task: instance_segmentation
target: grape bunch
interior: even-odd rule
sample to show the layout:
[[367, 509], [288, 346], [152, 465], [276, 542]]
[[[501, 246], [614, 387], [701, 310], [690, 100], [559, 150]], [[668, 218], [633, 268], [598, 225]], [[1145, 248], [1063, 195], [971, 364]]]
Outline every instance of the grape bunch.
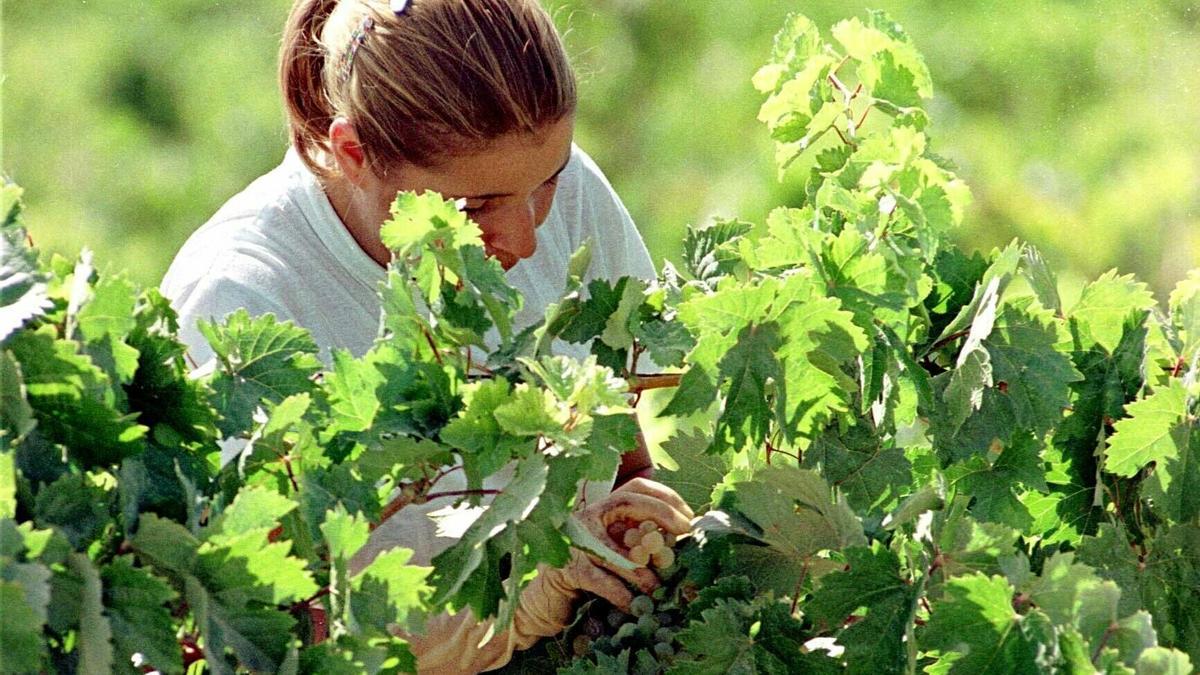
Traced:
[[629, 550], [627, 557], [635, 564], [643, 567], [651, 565], [661, 571], [673, 567], [675, 560], [675, 553], [673, 549], [677, 539], [670, 533], [663, 533], [654, 522], [644, 521], [634, 527], [621, 521], [609, 528], [609, 535], [620, 542]]
[[637, 671], [649, 673], [663, 672], [675, 660], [677, 648], [676, 634], [686, 622], [684, 612], [664, 588], [660, 588], [650, 595], [640, 595], [634, 598], [627, 613], [599, 601], [592, 606], [578, 625], [580, 629], [570, 642], [573, 656], [584, 659], [596, 652], [616, 656], [627, 650], [632, 654], [631, 663], [639, 663]]
[[[659, 529], [654, 522], [626, 520], [610, 524], [606, 531], [613, 541], [626, 551], [625, 556], [637, 565], [653, 568], [660, 581], [660, 586], [648, 595], [636, 595], [626, 612], [597, 597], [578, 608], [575, 620], [561, 635], [541, 641], [535, 648], [517, 653], [511, 663], [499, 672], [503, 675], [526, 675], [530, 673], [564, 672], [575, 673], [608, 672], [588, 670], [604, 662], [625, 661], [634, 675], [662, 675], [685, 653], [675, 637], [689, 624], [687, 606], [696, 596], [695, 584], [687, 580], [686, 551], [696, 544], [687, 538], [676, 541], [676, 537]], [[682, 557], [679, 561], [674, 547], [678, 544]]]

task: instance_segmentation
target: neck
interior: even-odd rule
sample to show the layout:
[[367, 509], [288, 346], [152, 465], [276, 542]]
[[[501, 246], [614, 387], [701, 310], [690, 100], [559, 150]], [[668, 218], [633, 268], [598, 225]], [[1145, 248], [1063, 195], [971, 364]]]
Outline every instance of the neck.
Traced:
[[321, 185], [341, 223], [351, 235], [362, 250], [382, 267], [386, 267], [391, 258], [391, 253], [382, 243], [379, 232], [382, 223], [375, 211], [363, 196], [363, 193], [343, 177], [337, 176], [321, 180]]

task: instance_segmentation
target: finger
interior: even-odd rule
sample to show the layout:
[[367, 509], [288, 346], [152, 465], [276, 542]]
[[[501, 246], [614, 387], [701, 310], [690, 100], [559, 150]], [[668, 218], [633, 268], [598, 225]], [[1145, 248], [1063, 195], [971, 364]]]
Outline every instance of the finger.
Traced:
[[633, 596], [629, 590], [620, 579], [593, 565], [587, 565], [581, 568], [575, 579], [577, 586], [582, 590], [605, 599], [615, 607], [627, 612]]
[[658, 578], [650, 569], [643, 567], [639, 567], [632, 569], [624, 569], [610, 565], [601, 559], [592, 561], [608, 573], [615, 575], [627, 583], [636, 587], [644, 594], [649, 594], [661, 584]]
[[649, 496], [634, 491], [624, 490], [612, 493], [599, 506], [602, 510], [601, 516], [606, 524], [619, 519], [627, 518], [639, 521], [651, 520], [664, 530], [678, 536], [690, 531], [690, 519], [686, 513], [655, 497]]
[[681, 512], [690, 520], [694, 517], [694, 513], [690, 507], [676, 491], [663, 484], [649, 479], [639, 477], [630, 480], [615, 491], [627, 490], [657, 498], [669, 504]]

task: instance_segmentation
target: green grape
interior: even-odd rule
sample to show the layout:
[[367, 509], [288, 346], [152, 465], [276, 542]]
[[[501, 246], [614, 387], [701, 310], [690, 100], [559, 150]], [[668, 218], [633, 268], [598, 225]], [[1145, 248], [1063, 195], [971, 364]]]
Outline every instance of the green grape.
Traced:
[[591, 642], [593, 651], [605, 653], [609, 653], [617, 647], [611, 636], [603, 636]]
[[665, 587], [660, 586], [652, 592], [650, 597], [656, 602], [660, 602], [666, 598], [666, 594], [667, 592]]
[[613, 629], [616, 629], [626, 622], [628, 615], [618, 610], [614, 610], [609, 612], [606, 618], [606, 622], [609, 627]]
[[614, 637], [615, 642], [621, 642], [631, 637], [635, 634], [637, 627], [637, 623], [630, 622], [622, 625], [617, 631]]
[[659, 642], [654, 645], [653, 650], [654, 654], [661, 659], [665, 659], [673, 657], [675, 654], [675, 650], [669, 643], [663, 642]]
[[639, 617], [649, 614], [654, 611], [654, 601], [648, 596], [640, 595], [631, 602], [630, 611], [634, 616]]
[[572, 642], [572, 652], [577, 657], [581, 657], [587, 654], [590, 649], [592, 644], [592, 640], [589, 636], [582, 634], [575, 636]]
[[660, 627], [658, 622], [652, 614], [646, 614], [639, 617], [636, 624], [638, 632], [647, 636], [651, 635]]
[[671, 629], [667, 627], [661, 627], [655, 631], [654, 636], [655, 641], [657, 642], [670, 644], [674, 639], [675, 632]]

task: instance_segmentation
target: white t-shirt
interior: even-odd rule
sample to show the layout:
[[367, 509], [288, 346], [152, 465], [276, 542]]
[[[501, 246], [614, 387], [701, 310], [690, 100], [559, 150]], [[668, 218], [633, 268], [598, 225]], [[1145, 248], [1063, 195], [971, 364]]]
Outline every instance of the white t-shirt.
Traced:
[[[326, 364], [332, 348], [345, 348], [358, 357], [368, 350], [378, 334], [381, 307], [376, 288], [385, 280], [386, 270], [359, 247], [332, 207], [320, 184], [294, 151], [289, 151], [281, 164], [224, 204], [179, 250], [160, 286], [180, 316], [180, 335], [196, 364], [207, 363], [214, 354], [196, 327], [197, 319], [219, 320], [243, 306], [253, 315], [272, 313], [281, 320], [291, 320], [310, 331]], [[614, 280], [624, 276], [652, 279], [656, 274], [647, 249], [625, 207], [593, 160], [575, 145], [569, 161], [561, 175], [549, 216], [537, 230], [537, 251], [508, 270], [507, 279], [526, 299], [514, 325], [517, 330], [540, 319], [549, 303], [558, 299], [565, 285], [570, 254], [591, 238], [593, 255], [588, 277]], [[447, 505], [452, 500], [436, 500], [425, 505], [408, 507], [374, 531], [365, 557], [399, 544], [414, 549], [414, 562], [425, 563], [454, 540], [437, 536], [436, 527], [426, 515]], [[438, 486], [438, 491], [465, 489], [462, 471], [451, 473]], [[580, 357], [587, 353], [587, 347], [557, 342], [555, 352]], [[502, 487], [508, 476], [496, 475], [484, 487]]]

